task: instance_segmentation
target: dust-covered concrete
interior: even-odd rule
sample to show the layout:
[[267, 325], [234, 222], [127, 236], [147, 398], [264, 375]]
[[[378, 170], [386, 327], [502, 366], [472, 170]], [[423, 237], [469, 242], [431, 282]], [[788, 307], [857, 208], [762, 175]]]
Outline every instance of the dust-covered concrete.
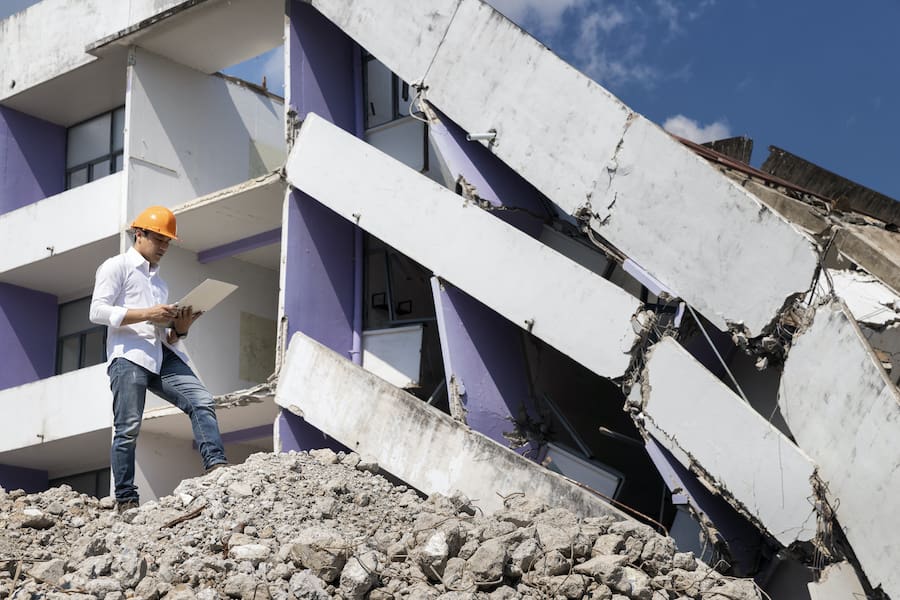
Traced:
[[244, 465], [227, 467], [181, 483], [174, 494], [118, 515], [110, 498], [99, 500], [62, 487], [38, 494], [0, 491], [0, 598], [28, 599], [121, 600], [125, 598], [215, 599], [364, 598], [580, 598], [660, 600], [671, 599], [741, 600], [762, 598], [752, 582], [719, 575], [646, 525], [605, 516], [580, 519], [565, 509], [549, 507], [519, 495], [505, 499], [505, 508], [490, 517], [482, 516], [476, 502], [460, 495], [423, 497], [376, 474], [379, 466], [356, 455], [319, 450], [306, 453], [252, 455]]

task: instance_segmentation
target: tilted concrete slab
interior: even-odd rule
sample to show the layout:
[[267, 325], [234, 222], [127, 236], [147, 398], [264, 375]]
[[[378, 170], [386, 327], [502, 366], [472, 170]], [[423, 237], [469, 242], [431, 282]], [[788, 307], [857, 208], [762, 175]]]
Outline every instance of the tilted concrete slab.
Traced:
[[785, 546], [793, 542], [811, 540], [816, 532], [816, 517], [813, 506], [812, 479], [816, 466], [802, 451], [725, 385], [711, 374], [672, 338], [665, 338], [651, 348], [645, 368], [642, 386], [633, 388], [630, 403], [642, 406], [645, 428], [687, 468], [699, 467], [705, 474], [701, 477], [737, 509]]
[[852, 565], [846, 561], [826, 566], [822, 571], [819, 580], [807, 584], [810, 600], [844, 600], [863, 599], [867, 597]]
[[384, 381], [301, 333], [297, 333], [291, 339], [278, 382], [275, 402], [353, 450], [373, 456], [383, 469], [423, 492], [448, 494], [459, 489], [488, 514], [502, 508], [502, 497], [514, 493], [525, 493], [531, 498], [568, 509], [582, 516], [611, 515], [618, 519], [627, 519], [625, 515], [582, 487], [502, 446], [406, 392]]
[[407, 3], [370, 0], [311, 0], [314, 6], [406, 81], [424, 81], [427, 100], [470, 133], [496, 131], [496, 138], [485, 146], [570, 215], [592, 214], [591, 226], [724, 330], [729, 322], [743, 323], [754, 336], [776, 317], [788, 297], [808, 289], [818, 260], [811, 241], [754, 197], [652, 123], [637, 114], [481, 0], [432, 0], [418, 3], [416, 11], [409, 11]]
[[826, 493], [840, 524], [871, 584], [880, 585], [889, 596], [900, 599], [900, 534], [900, 513], [897, 509], [897, 500], [900, 496], [900, 454], [897, 441], [900, 437], [900, 393], [887, 376], [848, 310], [840, 301], [817, 309], [812, 326], [796, 338], [785, 363], [779, 391], [780, 409], [797, 442], [819, 465], [819, 475], [827, 486]]
[[630, 351], [637, 339], [631, 320], [641, 307], [640, 303], [620, 288], [429, 179], [316, 115], [309, 115], [298, 134], [286, 166], [289, 183], [429, 269], [506, 318], [525, 329], [601, 376], [614, 377], [624, 374], [631, 360]]

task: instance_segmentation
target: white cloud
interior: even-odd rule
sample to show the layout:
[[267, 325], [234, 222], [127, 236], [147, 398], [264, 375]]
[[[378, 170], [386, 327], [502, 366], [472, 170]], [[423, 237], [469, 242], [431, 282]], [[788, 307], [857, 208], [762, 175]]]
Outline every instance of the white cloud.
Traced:
[[729, 126], [725, 120], [718, 120], [703, 127], [698, 121], [680, 114], [668, 118], [663, 124], [663, 128], [670, 133], [698, 143], [702, 143], [732, 137]]
[[562, 24], [564, 14], [567, 10], [584, 4], [586, 0], [486, 0], [489, 4], [513, 21], [525, 29], [533, 29], [538, 32], [549, 34], [556, 32]]

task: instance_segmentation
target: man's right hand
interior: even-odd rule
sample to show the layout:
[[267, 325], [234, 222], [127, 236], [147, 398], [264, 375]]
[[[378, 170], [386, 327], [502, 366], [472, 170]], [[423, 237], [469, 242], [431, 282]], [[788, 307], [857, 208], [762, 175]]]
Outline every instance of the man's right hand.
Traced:
[[159, 304], [151, 307], [140, 309], [134, 308], [128, 309], [121, 325], [128, 325], [143, 322], [150, 322], [156, 324], [168, 326], [172, 321], [177, 313], [177, 306], [173, 304]]
[[178, 312], [177, 306], [173, 304], [159, 304], [152, 307], [145, 309], [146, 313], [145, 320], [155, 324], [168, 325], [174, 319]]

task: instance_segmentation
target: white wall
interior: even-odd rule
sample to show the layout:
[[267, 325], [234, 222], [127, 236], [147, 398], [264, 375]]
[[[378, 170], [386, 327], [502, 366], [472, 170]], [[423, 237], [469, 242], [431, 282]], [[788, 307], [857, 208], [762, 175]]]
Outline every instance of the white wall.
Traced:
[[[97, 59], [83, 51], [86, 46], [168, 8], [180, 4], [183, 0], [72, 0], [44, 0], [0, 22], [0, 83], [0, 100], [4, 99]], [[17, 81], [14, 88], [8, 84], [13, 80]]]
[[119, 172], [25, 206], [0, 216], [0, 273], [49, 257], [51, 253], [47, 248], [52, 246], [54, 255], [115, 235], [119, 232], [119, 215], [122, 197], [123, 173]]
[[0, 422], [0, 452], [36, 445], [110, 427], [112, 422], [111, 397], [105, 363], [95, 366], [52, 377], [6, 390], [0, 391], [0, 414], [5, 416]]
[[134, 65], [129, 68], [128, 112], [125, 150], [128, 179], [128, 205], [126, 221], [148, 206], [158, 204], [173, 207], [195, 198], [245, 181], [282, 166], [285, 155], [283, 106], [281, 102], [215, 76], [210, 76], [180, 65], [141, 49], [135, 49]]
[[174, 302], [208, 277], [239, 285], [237, 290], [194, 324], [185, 343], [201, 378], [213, 394], [221, 394], [250, 387], [260, 382], [240, 379], [240, 354], [241, 346], [240, 329], [242, 312], [273, 320], [273, 332], [277, 318], [278, 274], [274, 271], [231, 258], [205, 264], [197, 263], [195, 254], [172, 245], [161, 263], [161, 275], [169, 287], [169, 301]]
[[779, 392], [779, 402], [783, 415], [797, 442], [820, 466], [819, 476], [827, 486], [827, 496], [858, 559], [873, 586], [882, 584], [889, 597], [900, 597], [900, 571], [896, 568], [900, 560], [900, 513], [897, 509], [897, 500], [900, 496], [900, 454], [897, 449], [900, 436], [900, 392], [889, 379], [843, 303], [818, 307], [811, 327], [796, 337], [785, 364]]

